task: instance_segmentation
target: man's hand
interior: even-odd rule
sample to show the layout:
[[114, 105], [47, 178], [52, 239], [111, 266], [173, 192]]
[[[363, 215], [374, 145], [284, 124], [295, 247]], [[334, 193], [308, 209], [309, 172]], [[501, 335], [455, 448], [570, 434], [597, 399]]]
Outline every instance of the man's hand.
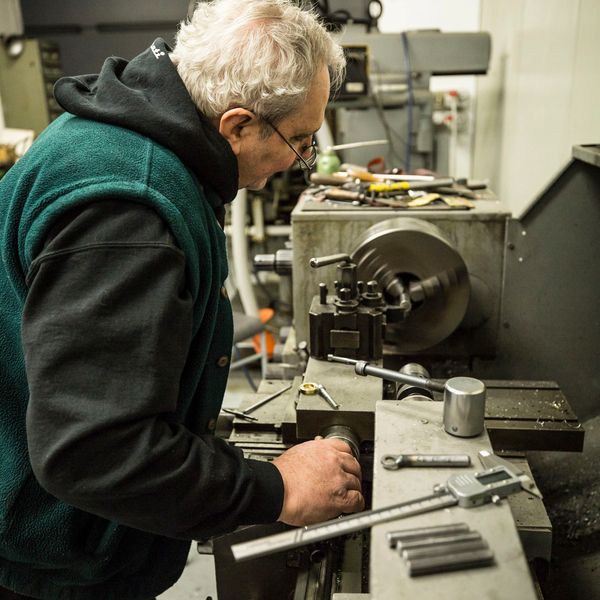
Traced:
[[282, 475], [285, 490], [283, 506], [279, 520], [289, 525], [302, 526], [334, 518], [343, 513], [357, 512], [364, 509], [364, 499], [361, 492], [361, 471], [359, 463], [353, 456], [348, 445], [343, 440], [332, 439], [318, 439], [300, 444], [291, 448], [272, 462]]

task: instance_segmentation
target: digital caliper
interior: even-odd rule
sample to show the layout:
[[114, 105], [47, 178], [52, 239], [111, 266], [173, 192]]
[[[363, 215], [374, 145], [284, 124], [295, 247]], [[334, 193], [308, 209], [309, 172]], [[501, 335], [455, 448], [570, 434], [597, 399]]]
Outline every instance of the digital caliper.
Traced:
[[522, 490], [542, 498], [541, 493], [532, 479], [513, 464], [487, 451], [479, 451], [479, 458], [485, 470], [477, 472], [453, 475], [449, 478], [444, 486], [435, 486], [432, 495], [374, 510], [367, 511], [284, 532], [237, 544], [231, 546], [234, 558], [238, 561], [256, 558], [278, 552], [292, 549], [365, 529], [381, 523], [429, 512], [457, 505], [464, 508], [470, 508], [492, 502], [496, 503], [501, 499]]

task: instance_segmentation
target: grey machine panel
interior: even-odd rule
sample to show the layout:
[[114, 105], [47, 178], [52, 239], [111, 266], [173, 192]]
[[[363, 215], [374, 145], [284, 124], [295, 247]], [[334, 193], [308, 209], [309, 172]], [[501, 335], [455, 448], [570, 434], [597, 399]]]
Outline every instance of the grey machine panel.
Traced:
[[[425, 31], [407, 31], [406, 36], [408, 44], [410, 65], [413, 72], [423, 72], [431, 75], [482, 74], [487, 72], [491, 50], [491, 38], [488, 32], [444, 32], [437, 30], [427, 30]], [[358, 27], [347, 27], [340, 39], [341, 44], [364, 45], [368, 47], [370, 56], [370, 71], [375, 72], [398, 72], [403, 70], [405, 65], [404, 46], [402, 34], [394, 33], [367, 32]]]
[[163, 37], [168, 44], [172, 43], [179, 22], [187, 16], [189, 0], [163, 0], [152, 2], [137, 0], [126, 2], [110, 0], [99, 3], [62, 0], [47, 2], [40, 0], [21, 0], [22, 11], [26, 34], [37, 38], [51, 40], [59, 46], [62, 58], [62, 64], [65, 74], [97, 73], [106, 57], [119, 56], [129, 60], [146, 49], [156, 37]]
[[[426, 598], [430, 600], [446, 600], [456, 598], [462, 600], [535, 600], [537, 596], [508, 501], [504, 501], [499, 505], [489, 504], [473, 509], [454, 507], [375, 526], [371, 533], [370, 568], [370, 590], [372, 597], [381, 600], [395, 600], [399, 598]], [[377, 508], [429, 495], [435, 484], [443, 484], [454, 469], [431, 468], [423, 469], [416, 468], [387, 471], [380, 464], [383, 454], [413, 453], [469, 454], [473, 463], [472, 471], [481, 470], [477, 455], [480, 449], [491, 449], [486, 432], [474, 438], [457, 438], [446, 434], [442, 426], [442, 403], [405, 400], [400, 402], [384, 401], [377, 402], [374, 469], [373, 507]], [[480, 532], [496, 556], [494, 565], [482, 568], [430, 575], [414, 578], [409, 577], [397, 552], [389, 547], [385, 533], [394, 530], [466, 522], [472, 530]], [[521, 491], [519, 495], [530, 495]]]
[[580, 419], [597, 413], [600, 399], [600, 320], [599, 316], [600, 289], [600, 146], [575, 146], [572, 160], [518, 220], [511, 220], [507, 232], [507, 249], [504, 297], [496, 360], [492, 363], [477, 361], [474, 367], [479, 376], [507, 379], [548, 379], [558, 383]]

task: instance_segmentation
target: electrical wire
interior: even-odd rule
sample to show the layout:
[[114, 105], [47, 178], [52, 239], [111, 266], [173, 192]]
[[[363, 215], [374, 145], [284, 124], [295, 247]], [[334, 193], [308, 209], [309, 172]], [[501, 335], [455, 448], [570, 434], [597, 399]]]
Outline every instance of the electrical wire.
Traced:
[[406, 70], [408, 90], [407, 117], [407, 134], [406, 145], [405, 168], [405, 172], [410, 172], [411, 168], [411, 158], [412, 146], [411, 142], [412, 134], [412, 129], [413, 105], [414, 101], [413, 88], [412, 73], [407, 32], [405, 31], [401, 33], [403, 45], [405, 70]]

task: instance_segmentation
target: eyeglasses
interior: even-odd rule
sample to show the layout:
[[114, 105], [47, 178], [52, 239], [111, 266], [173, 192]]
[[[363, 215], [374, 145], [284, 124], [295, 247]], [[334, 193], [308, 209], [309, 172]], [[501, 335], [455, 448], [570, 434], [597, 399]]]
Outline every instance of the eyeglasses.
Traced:
[[[268, 120], [263, 117], [260, 117], [263, 121], [269, 125], [295, 154], [299, 165], [304, 171], [309, 172], [314, 168], [317, 160], [317, 143], [314, 135], [311, 136], [311, 143], [302, 150], [302, 153], [299, 153], [283, 134]], [[305, 159], [302, 155], [308, 152], [310, 152], [309, 156]]]

